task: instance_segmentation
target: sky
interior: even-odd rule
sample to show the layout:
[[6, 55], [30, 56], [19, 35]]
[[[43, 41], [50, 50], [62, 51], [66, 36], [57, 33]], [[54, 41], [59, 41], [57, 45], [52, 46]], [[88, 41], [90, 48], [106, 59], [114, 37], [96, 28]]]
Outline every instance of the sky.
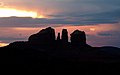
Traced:
[[[120, 29], [119, 31], [120, 25], [120, 0], [0, 0], [0, 44], [1, 46], [14, 41], [21, 40], [27, 40], [27, 39], [32, 33], [36, 33], [37, 32], [43, 28], [50, 26], [54, 27], [56, 30], [56, 32], [58, 32], [63, 28], [67, 28], [70, 34], [72, 31], [77, 29], [81, 30], [86, 31], [86, 32], [88, 39], [88, 43], [94, 46], [102, 46], [106, 45], [120, 47]], [[103, 40], [103, 42], [100, 41]]]

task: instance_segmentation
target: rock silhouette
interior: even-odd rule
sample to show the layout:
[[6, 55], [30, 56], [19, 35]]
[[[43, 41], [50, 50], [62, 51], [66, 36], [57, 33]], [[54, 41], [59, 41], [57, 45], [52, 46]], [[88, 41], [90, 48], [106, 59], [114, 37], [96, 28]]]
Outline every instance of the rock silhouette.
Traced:
[[62, 40], [60, 38], [60, 33], [58, 33], [57, 40], [58, 41]]
[[49, 27], [48, 28], [41, 30], [39, 33], [31, 35], [29, 38], [28, 42], [33, 46], [43, 46], [41, 47], [46, 46], [52, 46], [54, 44], [55, 40], [55, 30], [53, 28]]
[[[120, 63], [120, 48], [112, 47], [93, 47], [88, 45], [86, 41], [86, 35], [84, 31], [76, 30], [72, 33], [70, 38], [72, 42], [68, 42], [68, 34], [67, 29], [63, 29], [62, 31], [61, 40], [60, 37], [60, 33], [58, 33], [57, 40], [55, 36], [55, 31], [53, 28], [49, 27], [45, 29], [44, 29], [37, 33], [30, 36], [28, 40], [29, 41], [21, 42], [16, 42], [12, 43], [5, 47], [1, 47], [0, 50], [0, 54], [1, 64], [10, 64], [8, 65], [14, 64], [23, 64], [26, 66], [19, 67], [15, 65], [14, 66], [16, 67], [13, 69], [7, 69], [11, 71], [15, 71], [19, 70], [20, 73], [22, 70], [30, 72], [32, 71], [36, 72], [37, 70], [40, 74], [40, 72], [58, 72], [58, 73], [62, 72], [66, 72], [70, 73], [71, 72], [75, 73], [77, 70], [78, 72], [84, 70], [83, 72], [85, 72], [91, 70], [91, 68], [94, 73], [94, 70], [98, 69], [98, 73], [101, 70], [100, 67], [94, 67], [96, 68], [92, 69], [91, 66], [87, 66], [91, 64], [90, 63], [96, 64], [97, 63]], [[103, 68], [106, 70], [109, 68]], [[9, 68], [8, 66], [5, 68]], [[60, 70], [58, 69], [63, 68]], [[50, 67], [47, 66], [52, 66]], [[86, 63], [88, 64], [85, 64]], [[53, 67], [54, 66], [56, 67]], [[74, 67], [76, 68], [73, 68]]]
[[86, 42], [86, 35], [84, 31], [75, 30], [71, 35], [70, 40], [71, 38], [71, 44], [75, 46], [79, 46], [84, 47], [88, 46]]
[[[50, 48], [51, 46], [51, 48], [57, 45], [55, 45], [56, 41], [59, 41], [56, 43], [59, 43], [58, 46], [64, 46], [64, 47], [68, 46], [68, 42], [69, 44], [68, 39], [68, 33], [67, 29], [63, 29], [62, 31], [61, 40], [60, 37], [60, 33], [58, 33], [57, 40], [54, 38], [56, 38], [55, 35], [55, 30], [53, 28], [49, 27], [48, 28], [41, 30], [39, 33], [31, 35], [29, 38], [28, 43], [32, 46], [43, 47]], [[71, 35], [71, 45], [77, 47], [77, 46], [80, 47], [89, 47], [91, 46], [87, 45], [86, 40], [86, 35], [84, 31], [75, 30]]]
[[61, 39], [62, 37], [62, 42], [64, 43], [68, 43], [68, 33], [67, 29], [63, 29], [62, 31], [62, 35]]

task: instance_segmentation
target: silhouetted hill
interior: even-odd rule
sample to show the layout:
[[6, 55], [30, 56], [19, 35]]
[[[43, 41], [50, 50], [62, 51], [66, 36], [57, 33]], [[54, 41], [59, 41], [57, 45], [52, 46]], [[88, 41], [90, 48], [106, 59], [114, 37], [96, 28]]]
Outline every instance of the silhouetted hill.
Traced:
[[[75, 30], [71, 35], [71, 42], [68, 42], [68, 34], [67, 29], [63, 29], [61, 38], [59, 32], [58, 35], [57, 40], [55, 36], [55, 31], [53, 28], [49, 27], [45, 29], [44, 29], [37, 33], [30, 36], [28, 40], [29, 41], [21, 42], [23, 41], [18, 42], [14, 42], [9, 44], [8, 46], [0, 48], [0, 52], [1, 64], [14, 64], [15, 67], [15, 64], [22, 64], [22, 67], [17, 67], [17, 69], [21, 69], [25, 71], [25, 69], [29, 70], [29, 72], [32, 71], [36, 71], [45, 72], [50, 71], [59, 72], [64, 71], [68, 72], [76, 71], [80, 69], [86, 70], [87, 72], [90, 68], [91, 70], [90, 64], [101, 63], [120, 63], [120, 48], [112, 47], [93, 47], [87, 44], [86, 39], [86, 35], [84, 31]], [[61, 68], [63, 69], [59, 70], [57, 70]], [[98, 67], [95, 68], [99, 69]], [[50, 66], [52, 67], [47, 67]], [[14, 70], [16, 70], [15, 68]], [[88, 65], [90, 66], [87, 66]]]

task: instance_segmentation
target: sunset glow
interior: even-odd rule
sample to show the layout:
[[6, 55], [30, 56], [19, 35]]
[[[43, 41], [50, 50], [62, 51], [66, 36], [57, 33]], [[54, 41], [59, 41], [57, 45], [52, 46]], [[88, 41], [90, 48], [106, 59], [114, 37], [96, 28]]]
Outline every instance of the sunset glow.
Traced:
[[42, 15], [38, 15], [37, 12], [31, 11], [21, 10], [10, 8], [0, 8], [0, 17], [9, 17], [13, 16], [22, 17], [26, 17], [39, 18], [44, 18], [44, 16]]
[[90, 31], [95, 31], [97, 29], [94, 28], [90, 28]]
[[6, 46], [6, 43], [11, 43], [17, 41], [28, 41], [29, 36], [30, 36], [39, 32], [39, 31], [48, 27], [51, 27], [55, 29], [56, 35], [57, 36], [59, 32], [61, 36], [62, 32], [62, 29], [66, 29], [68, 30], [68, 34], [69, 40], [70, 42], [70, 34], [74, 32], [76, 30], [84, 31], [85, 32], [87, 36], [87, 43], [93, 46], [115, 46], [120, 47], [120, 22], [120, 0], [74, 0], [0, 0], [0, 46]]
[[0, 47], [3, 47], [9, 45], [6, 43], [0, 43]]

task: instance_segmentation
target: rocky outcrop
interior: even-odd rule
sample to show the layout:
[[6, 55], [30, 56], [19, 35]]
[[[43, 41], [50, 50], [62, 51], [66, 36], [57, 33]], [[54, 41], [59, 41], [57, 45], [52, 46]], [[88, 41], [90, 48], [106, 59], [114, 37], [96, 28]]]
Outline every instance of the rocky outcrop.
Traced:
[[28, 41], [31, 45], [36, 46], [45, 46], [52, 45], [55, 41], [55, 30], [53, 28], [49, 27], [47, 28], [42, 30], [38, 33], [30, 36]]
[[[60, 34], [59, 32], [56, 40], [55, 34], [55, 30], [53, 28], [49, 27], [48, 28], [41, 30], [39, 33], [31, 35], [29, 38], [28, 43], [33, 46], [37, 46], [42, 47], [40, 46], [44, 47], [42, 46], [47, 47], [54, 47], [55, 45], [56, 42], [58, 45], [64, 46], [67, 46], [69, 42], [68, 41], [68, 33], [67, 29], [63, 29], [62, 32], [61, 38], [60, 39]], [[70, 37], [71, 41], [71, 46], [72, 46], [87, 47], [88, 45], [86, 43], [86, 35], [84, 31], [75, 30], [71, 35], [71, 39]]]
[[68, 33], [67, 29], [63, 29], [62, 32], [62, 34], [61, 39], [63, 43], [68, 43]]
[[70, 37], [71, 41], [71, 44], [75, 46], [86, 46], [87, 45], [86, 42], [86, 35], [84, 31], [75, 30], [71, 35], [71, 39]]
[[58, 33], [57, 40], [58, 41], [62, 40], [60, 38], [60, 33]]
[[[47, 28], [42, 30], [38, 33], [30, 36], [29, 40], [25, 42], [15, 42], [5, 47], [0, 48], [0, 57], [1, 61], [0, 63], [4, 64], [6, 63], [11, 65], [14, 64], [21, 64], [24, 66], [23, 64], [28, 65], [26, 66], [25, 67], [25, 72], [27, 66], [30, 68], [27, 70], [32, 71], [30, 70], [34, 69], [40, 72], [41, 69], [43, 72], [47, 72], [46, 70], [56, 71], [54, 70], [52, 70], [51, 67], [48, 69], [47, 67], [51, 65], [56, 64], [53, 66], [57, 66], [54, 69], [58, 68], [58, 71], [62, 64], [64, 69], [64, 65], [68, 65], [66, 66], [68, 69], [71, 68], [67, 66], [79, 66], [78, 68], [84, 69], [83, 68], [84, 66], [81, 68], [81, 63], [102, 63], [120, 63], [120, 48], [112, 47], [90, 47], [90, 46], [86, 44], [86, 36], [84, 31], [75, 30], [71, 35], [71, 42], [72, 43], [68, 42], [67, 34], [67, 30], [63, 30], [62, 40], [61, 38], [60, 40], [60, 33], [58, 33], [58, 37], [56, 41], [55, 38], [55, 33], [54, 29], [50, 28]], [[68, 43], [64, 43], [62, 42], [63, 38], [65, 41], [63, 41]], [[91, 69], [91, 65], [89, 69], [87, 67], [87, 70]], [[9, 70], [12, 68], [10, 67], [11, 68], [7, 70]], [[36, 69], [41, 68], [38, 70]], [[6, 68], [5, 71], [6, 73]], [[12, 71], [14, 71], [13, 69]], [[64, 71], [66, 71], [65, 69]], [[15, 68], [16, 70], [16, 67]], [[21, 72], [21, 69], [20, 70]]]

